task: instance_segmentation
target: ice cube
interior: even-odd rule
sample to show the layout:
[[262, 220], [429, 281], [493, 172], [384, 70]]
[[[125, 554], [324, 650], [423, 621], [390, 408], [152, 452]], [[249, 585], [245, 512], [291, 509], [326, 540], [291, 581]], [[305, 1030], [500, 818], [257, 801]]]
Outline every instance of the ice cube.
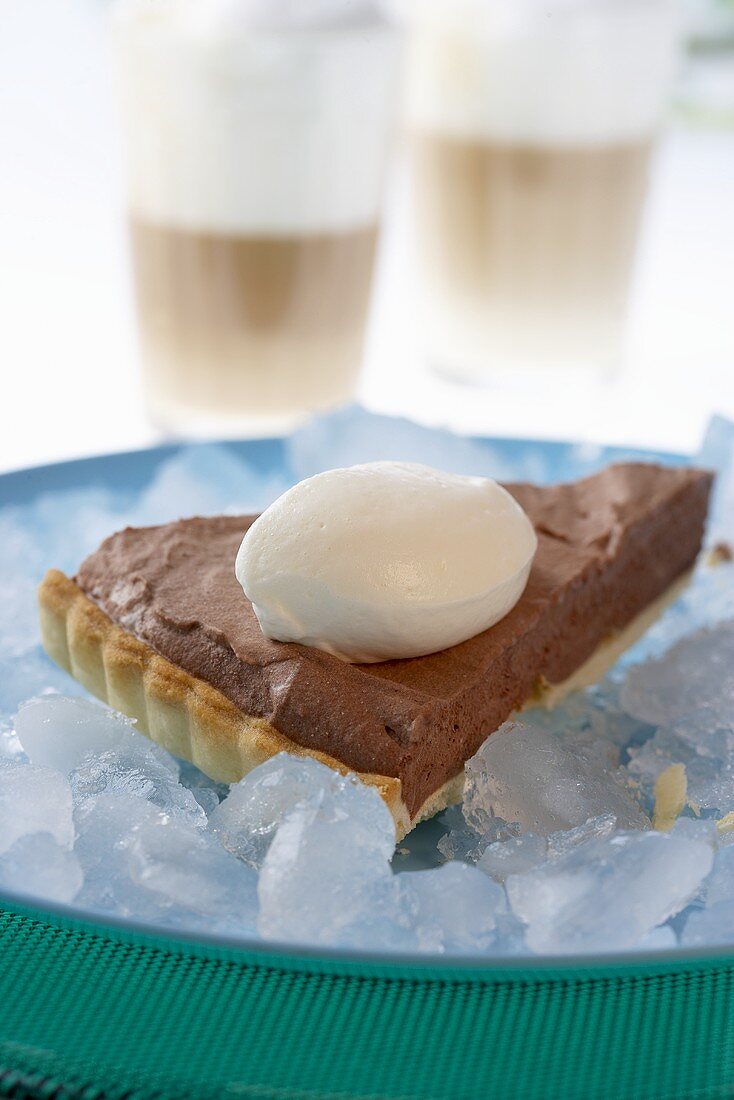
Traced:
[[43, 694], [68, 690], [70, 681], [68, 675], [51, 662], [38, 645], [24, 653], [4, 659], [0, 676], [0, 714], [10, 718], [16, 711], [19, 703]]
[[510, 462], [498, 448], [487, 442], [462, 436], [443, 429], [425, 427], [403, 418], [373, 414], [357, 407], [349, 407], [311, 421], [292, 435], [287, 443], [287, 459], [296, 479], [300, 480], [327, 469], [375, 461], [403, 461], [416, 462], [458, 474], [483, 476], [498, 479], [524, 479], [538, 482], [553, 480], [554, 471], [550, 469], [546, 452], [528, 447], [517, 453]]
[[220, 926], [225, 923], [240, 929], [254, 929], [257, 909], [257, 875], [222, 847], [217, 839], [208, 832], [180, 820], [168, 820], [159, 817], [139, 824], [132, 833], [129, 846], [129, 861], [131, 878], [134, 883], [158, 894], [174, 905], [214, 919]]
[[472, 864], [477, 863], [489, 845], [518, 835], [520, 830], [518, 824], [511, 824], [498, 817], [476, 821], [477, 826], [484, 831], [479, 832], [467, 822], [463, 812], [463, 806], [452, 806], [442, 816], [442, 821], [447, 831], [438, 841], [437, 848], [446, 860], [458, 860]]
[[616, 829], [616, 817], [606, 814], [588, 820], [583, 824], [571, 829], [552, 833], [547, 838], [526, 833], [489, 846], [476, 866], [499, 882], [504, 882], [510, 874], [521, 874], [538, 866], [547, 859], [554, 859], [564, 855], [569, 851], [595, 838], [608, 836]]
[[220, 804], [220, 799], [217, 793], [212, 787], [197, 787], [189, 788], [194, 798], [201, 808], [208, 818]]
[[438, 850], [446, 860], [464, 860], [468, 862], [476, 862], [482, 852], [473, 853], [477, 843], [477, 833], [468, 826], [464, 817], [461, 804], [449, 807], [436, 818], [444, 829], [444, 833], [439, 838], [437, 844]]
[[16, 717], [16, 731], [32, 762], [46, 763], [68, 774], [75, 800], [79, 801], [103, 793], [128, 793], [150, 800], [168, 813], [187, 815], [198, 824], [205, 825], [205, 812], [192, 792], [178, 782], [178, 764], [170, 754], [136, 731], [129, 719], [96, 703], [77, 698], [47, 696], [30, 702], [21, 708]]
[[0, 605], [2, 612], [0, 619], [0, 659], [5, 660], [18, 657], [39, 644], [39, 615], [36, 598], [36, 578], [41, 572], [41, 559], [28, 528], [26, 509], [16, 507], [12, 508], [0, 508]]
[[105, 794], [89, 799], [75, 809], [75, 819], [78, 835], [75, 850], [84, 872], [84, 884], [75, 902], [80, 906], [152, 924], [193, 928], [201, 927], [219, 931], [216, 921], [209, 917], [205, 918], [192, 909], [179, 905], [169, 896], [137, 881], [132, 871], [132, 850], [135, 839], [141, 830], [155, 826], [166, 828], [174, 820], [152, 804], [134, 795], [118, 794]]
[[683, 946], [698, 947], [713, 944], [734, 944], [734, 900], [725, 900], [704, 909], [693, 910], [684, 926], [679, 940]]
[[734, 564], [719, 564], [712, 568], [704, 561], [696, 569], [691, 580], [682, 595], [648, 631], [643, 638], [622, 657], [618, 667], [622, 670], [650, 659], [660, 659], [677, 643], [703, 628], [708, 628], [734, 618]]
[[497, 915], [507, 910], [503, 889], [476, 869], [461, 863], [448, 863], [441, 867], [429, 870], [403, 873], [397, 876], [400, 892], [400, 901], [415, 937], [417, 950], [436, 952], [483, 952], [489, 948], [495, 936], [497, 925]]
[[619, 452], [588, 443], [579, 445], [517, 443], [510, 441], [495, 442], [458, 435], [442, 428], [423, 426], [399, 417], [377, 415], [353, 405], [314, 419], [293, 434], [287, 444], [287, 457], [296, 478], [302, 478], [332, 467], [383, 459], [419, 462], [453, 472], [505, 479], [550, 483], [576, 478], [602, 468], [612, 460], [646, 460], [650, 454], [631, 450], [621, 457]]
[[[224, 846], [253, 867], [261, 865], [275, 832], [291, 810], [301, 803], [317, 800], [326, 794], [330, 800], [338, 799], [345, 814], [362, 811], [364, 801], [363, 785], [352, 776], [344, 776], [311, 758], [279, 753], [252, 771], [230, 789], [230, 793], [211, 815], [210, 824], [219, 834]], [[385, 829], [388, 819], [381, 813]], [[394, 826], [391, 843], [394, 849]]]
[[708, 541], [714, 543], [718, 540], [734, 540], [734, 423], [720, 416], [714, 416], [709, 423], [701, 450], [697, 459], [703, 467], [715, 470], [717, 474], [709, 517], [708, 530]]
[[9, 763], [28, 763], [28, 759], [25, 753], [14, 729], [0, 722], [0, 766]]
[[603, 814], [613, 814], [621, 828], [644, 828], [649, 821], [616, 771], [609, 769], [605, 758], [596, 747], [587, 748], [582, 744], [566, 745], [562, 738], [542, 727], [528, 723], [510, 722], [489, 737], [476, 755], [467, 762], [464, 809], [466, 821], [479, 832], [485, 832], [493, 816], [519, 823], [523, 830], [544, 836], [584, 824], [589, 818]]
[[714, 851], [718, 848], [719, 838], [716, 821], [712, 818], [699, 818], [686, 816], [678, 818], [670, 831], [674, 837], [692, 839], [708, 845]]
[[141, 750], [139, 745], [96, 753], [88, 753], [70, 774], [69, 778], [75, 803], [105, 793], [129, 794], [149, 801], [169, 815], [185, 817], [194, 825], [201, 827], [206, 825], [206, 813], [191, 791], [180, 784], [167, 762], [162, 762], [158, 756], [149, 750]]
[[547, 842], [549, 858], [559, 858], [574, 848], [586, 843], [593, 839], [607, 837], [615, 831], [617, 824], [614, 814], [603, 814], [598, 816], [590, 818], [584, 823], [569, 830], [558, 831], [550, 835]]
[[62, 848], [70, 849], [73, 845], [74, 831], [72, 816], [72, 793], [67, 778], [52, 769], [25, 764], [8, 763], [0, 768], [0, 853], [8, 851], [17, 841], [28, 834], [48, 832]]
[[636, 949], [641, 952], [665, 950], [669, 950], [675, 948], [678, 942], [677, 937], [673, 928], [668, 923], [655, 928], [640, 940], [636, 945]]
[[496, 927], [495, 934], [491, 949], [491, 954], [501, 956], [516, 956], [529, 954], [529, 950], [525, 941], [525, 926], [509, 908], [504, 912], [498, 912], [496, 920]]
[[9, 589], [30, 572], [36, 572], [41, 569], [43, 555], [29, 527], [31, 512], [28, 506], [15, 506], [0, 507], [0, 573]]
[[266, 507], [288, 487], [288, 481], [281, 472], [259, 470], [236, 455], [232, 447], [224, 445], [198, 445], [184, 448], [163, 462], [158, 468], [152, 481], [142, 494], [130, 518], [133, 525], [159, 524], [188, 516], [256, 511]]
[[547, 859], [547, 839], [530, 833], [526, 833], [519, 836], [511, 837], [504, 841], [494, 842], [487, 847], [478, 862], [477, 867], [496, 881], [503, 883], [510, 874], [522, 873], [535, 867]]
[[505, 885], [512, 909], [528, 926], [526, 937], [529, 948], [538, 953], [604, 952], [632, 948], [655, 928], [683, 908], [696, 892], [713, 864], [713, 854], [708, 844], [684, 837], [648, 831], [644, 832], [619, 832], [583, 844], [529, 872], [508, 877]]
[[[598, 745], [610, 761], [615, 763], [626, 759], [631, 748], [644, 742], [653, 733], [654, 727], [628, 714], [621, 705], [621, 690], [620, 671], [617, 666], [603, 682], [588, 689], [585, 694], [591, 710], [590, 719], [587, 729], [587, 740]], [[564, 703], [563, 711], [573, 701], [574, 695]], [[611, 754], [612, 746], [616, 753], [613, 760]]]
[[[734, 844], [720, 849], [716, 852], [713, 868], [706, 880], [704, 886], [706, 905], [709, 907], [726, 902], [734, 904]], [[734, 924], [732, 930], [732, 938], [734, 941]]]
[[73, 573], [82, 558], [119, 524], [113, 510], [113, 495], [104, 489], [86, 488], [44, 493], [22, 504], [0, 509], [0, 605], [5, 611], [0, 629], [0, 651], [17, 656], [38, 643], [36, 588], [47, 567], [54, 566]]
[[15, 719], [15, 728], [21, 743], [32, 762], [52, 767], [69, 775], [90, 753], [101, 754], [108, 751], [138, 753], [143, 759], [154, 758], [173, 775], [178, 775], [178, 767], [173, 757], [134, 729], [132, 720], [95, 702], [91, 702], [81, 698], [51, 695], [32, 700], [20, 708]]
[[725, 726], [734, 723], [734, 621], [729, 621], [701, 631], [679, 642], [664, 655], [630, 669], [621, 693], [622, 704], [629, 714], [657, 726], [678, 722], [685, 718], [694, 718], [699, 728], [706, 722]]
[[648, 804], [652, 804], [656, 785], [661, 775], [674, 766], [685, 766], [686, 798], [698, 811], [719, 811], [724, 814], [734, 802], [734, 756], [724, 745], [729, 735], [728, 731], [700, 729], [701, 744], [696, 744], [696, 723], [701, 719], [693, 717], [685, 724], [662, 728], [635, 753], [628, 767], [629, 773], [640, 785]]
[[319, 790], [298, 802], [282, 819], [263, 861], [258, 888], [260, 904], [259, 930], [265, 938], [317, 943], [375, 943], [375, 924], [382, 919], [391, 925], [397, 918], [397, 893], [389, 862], [394, 850], [395, 835], [393, 820], [378, 792], [352, 777], [339, 777], [325, 781]]
[[398, 921], [398, 901], [394, 877], [382, 852], [354, 841], [351, 818], [325, 820], [315, 805], [303, 805], [292, 812], [280, 826], [264, 860], [260, 874], [258, 892], [260, 904], [259, 931], [265, 938], [306, 943], [369, 945], [380, 939], [373, 926], [384, 919], [390, 926]]
[[179, 767], [179, 780], [181, 784], [189, 789], [208, 815], [229, 795], [230, 785], [217, 782], [206, 775], [190, 762], [180, 759], [176, 760]]
[[37, 604], [37, 584], [33, 578], [23, 574], [20, 570], [0, 574], [0, 643], [0, 651], [6, 659], [17, 658], [37, 646], [39, 635]]
[[19, 893], [54, 901], [68, 903], [76, 897], [82, 885], [83, 877], [78, 857], [75, 853], [59, 845], [50, 832], [26, 833], [0, 856], [0, 887]]
[[654, 728], [630, 716], [622, 709], [620, 701], [620, 684], [611, 676], [584, 691], [572, 694], [558, 707], [550, 709], [538, 707], [529, 710], [522, 716], [530, 725], [542, 727], [559, 736], [569, 743], [581, 745], [588, 756], [593, 754], [609, 768], [617, 764], [622, 750], [626, 750], [628, 746], [639, 743], [651, 735]]
[[24, 524], [35, 544], [36, 552], [32, 566], [39, 581], [46, 567], [53, 566], [72, 575], [80, 563], [105, 538], [122, 525], [120, 510], [125, 498], [100, 485], [42, 493], [24, 509]]
[[155, 919], [159, 918], [161, 907], [148, 890], [133, 883], [130, 875], [129, 848], [136, 829], [147, 823], [165, 821], [165, 815], [149, 802], [130, 794], [104, 794], [87, 800], [75, 809], [74, 820], [77, 832], [75, 850], [84, 873], [84, 885], [77, 900], [80, 905], [94, 909], [115, 912], [122, 916]]

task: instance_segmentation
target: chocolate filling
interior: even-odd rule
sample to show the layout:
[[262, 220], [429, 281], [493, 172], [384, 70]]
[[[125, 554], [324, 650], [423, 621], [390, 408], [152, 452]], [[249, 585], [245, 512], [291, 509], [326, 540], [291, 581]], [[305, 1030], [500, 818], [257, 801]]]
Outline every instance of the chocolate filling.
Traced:
[[266, 639], [234, 575], [235, 556], [244, 533], [254, 517], [193, 518], [154, 528], [127, 529], [110, 537], [82, 564], [75, 582], [116, 622], [175, 664], [217, 688], [247, 714], [261, 716], [298, 744], [328, 753], [356, 770], [401, 777], [404, 801], [413, 815], [426, 798], [456, 773], [490, 733], [531, 696], [539, 679], [558, 684], [576, 670], [608, 636], [624, 627], [694, 562], [702, 537], [712, 476], [704, 471], [621, 463], [574, 484], [543, 487], [517, 483], [506, 486], [534, 522], [540, 542], [526, 591], [510, 614], [493, 628], [453, 648], [421, 658], [355, 666], [315, 649]]

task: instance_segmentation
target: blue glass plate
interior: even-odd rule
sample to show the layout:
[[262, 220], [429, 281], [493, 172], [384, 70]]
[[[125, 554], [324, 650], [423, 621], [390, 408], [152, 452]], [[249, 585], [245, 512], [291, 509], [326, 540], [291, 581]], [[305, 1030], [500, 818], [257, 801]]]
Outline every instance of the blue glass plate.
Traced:
[[[417, 460], [429, 461], [432, 443], [450, 438], [447, 432], [421, 428], [409, 423], [348, 410], [325, 419], [294, 437], [217, 443], [228, 454], [247, 463], [251, 471], [265, 483], [289, 482], [312, 470], [326, 438], [332, 455], [347, 446], [348, 461], [374, 460], [376, 445], [382, 458], [410, 458], [414, 446]], [[30, 468], [0, 475], [0, 507], [32, 503], [34, 498], [83, 489], [100, 488], [131, 497], [144, 490], [164, 462], [185, 451], [195, 456], [212, 445], [186, 443], [98, 456]], [[482, 472], [541, 482], [568, 480], [586, 475], [613, 461], [636, 459], [680, 465], [690, 460], [681, 454], [511, 438], [471, 437], [456, 442], [460, 449], [458, 458], [486, 467]], [[439, 819], [421, 824], [401, 845], [395, 868], [408, 871], [437, 865], [436, 843], [444, 829]], [[49, 912], [63, 913], [176, 937], [176, 932], [88, 913], [71, 906], [43, 905]], [[277, 945], [248, 941], [245, 937], [233, 942], [251, 950], [273, 950]], [[38, 900], [5, 893], [7, 900], [39, 909]], [[513, 966], [513, 959], [494, 960], [496, 964]], [[382, 444], [374, 442], [388, 431], [390, 439]], [[203, 936], [185, 933], [183, 939], [207, 939]], [[653, 956], [658, 959], [677, 952], [660, 951]], [[355, 441], [355, 425], [363, 436]], [[486, 965], [487, 955], [474, 961]], [[318, 954], [332, 954], [320, 947]], [[534, 957], [533, 965], [543, 962]], [[548, 966], [558, 960], [548, 959]]]

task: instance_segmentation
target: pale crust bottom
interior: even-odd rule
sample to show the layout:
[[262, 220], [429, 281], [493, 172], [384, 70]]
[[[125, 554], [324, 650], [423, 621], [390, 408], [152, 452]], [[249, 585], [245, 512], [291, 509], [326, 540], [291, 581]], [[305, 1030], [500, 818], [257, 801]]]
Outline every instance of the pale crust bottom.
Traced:
[[[211, 778], [224, 783], [236, 782], [258, 765], [279, 752], [310, 756], [343, 774], [352, 770], [334, 757], [297, 745], [260, 717], [247, 715], [215, 688], [175, 666], [144, 643], [112, 622], [69, 577], [50, 569], [39, 588], [39, 605], [42, 642], [49, 656], [94, 695], [135, 720], [140, 730], [175, 755], [192, 762]], [[570, 692], [598, 681], [624, 650], [633, 644], [682, 590], [689, 578], [686, 574], [620, 632], [603, 643], [575, 673], [561, 684], [539, 683], [536, 693], [527, 705], [555, 706]], [[393, 815], [398, 841], [416, 825], [462, 799], [463, 770], [431, 795], [412, 818], [402, 797], [400, 778], [357, 772], [362, 781], [378, 790]]]

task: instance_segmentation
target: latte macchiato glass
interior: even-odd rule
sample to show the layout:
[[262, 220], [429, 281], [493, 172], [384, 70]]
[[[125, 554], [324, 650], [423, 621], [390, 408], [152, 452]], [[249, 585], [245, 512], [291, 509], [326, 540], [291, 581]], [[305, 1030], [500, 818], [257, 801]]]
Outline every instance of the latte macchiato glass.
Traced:
[[377, 234], [384, 163], [393, 109], [399, 47], [398, 33], [370, 0], [325, 0], [300, 6], [285, 0], [123, 0], [116, 7], [114, 26], [126, 137], [133, 266], [147, 396], [154, 418], [169, 429], [198, 433], [231, 431], [258, 434], [284, 429], [307, 412], [337, 405], [353, 396], [360, 364]]
[[672, 0], [421, 0], [414, 5], [408, 87], [417, 238], [425, 305], [421, 322], [431, 363], [441, 371], [470, 379], [537, 376], [549, 366], [579, 374], [608, 371], [620, 358], [629, 290], [652, 148], [665, 106], [676, 56], [679, 14]]

